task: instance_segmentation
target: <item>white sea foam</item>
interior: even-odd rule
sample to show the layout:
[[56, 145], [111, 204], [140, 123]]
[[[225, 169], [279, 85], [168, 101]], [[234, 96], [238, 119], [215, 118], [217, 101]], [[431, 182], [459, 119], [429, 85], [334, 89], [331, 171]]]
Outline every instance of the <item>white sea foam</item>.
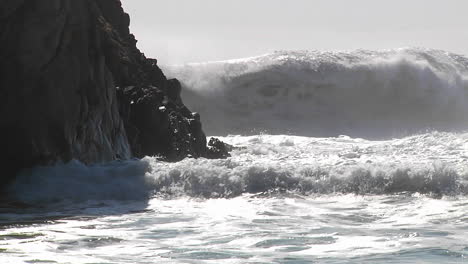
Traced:
[[381, 51], [325, 52], [311, 51], [289, 52], [278, 52], [248, 59], [183, 65], [166, 68], [170, 75], [176, 76], [186, 85], [183, 97], [187, 105], [193, 110], [201, 113], [205, 130], [212, 135], [243, 134], [255, 134], [259, 132], [313, 136], [336, 136], [342, 134], [353, 136], [373, 138], [381, 138], [406, 135], [427, 130], [437, 130], [452, 131], [468, 128], [468, 58], [442, 51], [412, 48]]
[[231, 157], [225, 160], [188, 159], [175, 163], [162, 162], [152, 156], [139, 161], [115, 162], [106, 165], [86, 166], [78, 162], [47, 168], [38, 168], [24, 172], [10, 189], [17, 199], [30, 203], [34, 202], [47, 203], [66, 200], [77, 201], [102, 200], [130, 200], [147, 199], [153, 195], [168, 197], [185, 196], [210, 198], [233, 197], [248, 193], [258, 193], [273, 195], [284, 193], [309, 194], [352, 193], [359, 194], [424, 193], [438, 196], [468, 194], [467, 174], [468, 154], [468, 133], [433, 132], [404, 138], [384, 141], [374, 141], [344, 136], [331, 138], [315, 138], [283, 135], [231, 136], [222, 139], [236, 147]]
[[[280, 52], [246, 59], [181, 66], [170, 68], [173, 73], [177, 73], [188, 88], [191, 96], [185, 95], [187, 103], [202, 113], [205, 128], [212, 133], [226, 134], [232, 132], [255, 135], [223, 137], [225, 141], [237, 147], [230, 158], [223, 160], [189, 159], [176, 163], [164, 163], [150, 156], [141, 161], [116, 162], [104, 165], [88, 166], [75, 162], [50, 168], [41, 168], [25, 171], [11, 187], [11, 191], [17, 199], [29, 202], [147, 199], [153, 195], [208, 197], [231, 197], [249, 193], [270, 193], [293, 192], [302, 194], [321, 193], [343, 193], [378, 194], [402, 192], [444, 194], [467, 194], [466, 167], [468, 156], [468, 137], [466, 133], [451, 131], [468, 127], [467, 80], [468, 58], [441, 51], [421, 49], [399, 49], [384, 51], [325, 52]], [[327, 137], [305, 137], [286, 135], [259, 135], [258, 131], [266, 131], [274, 134], [321, 135]], [[448, 130], [453, 132], [425, 132], [412, 136], [400, 136], [427, 129]], [[387, 138], [384, 142], [356, 137]], [[345, 133], [353, 137], [337, 136]], [[392, 135], [400, 138], [388, 139]]]
[[[400, 135], [426, 129], [455, 130], [465, 128], [466, 58], [439, 51], [404, 49], [378, 52], [359, 51], [349, 53], [283, 52], [242, 60], [193, 65], [175, 69], [188, 75], [182, 78], [194, 89], [186, 99], [192, 104], [199, 100], [205, 126], [214, 133], [242, 132], [251, 136], [232, 135], [220, 138], [235, 147], [230, 158], [223, 160], [188, 159], [175, 163], [163, 162], [154, 157], [99, 165], [87, 166], [75, 161], [66, 164], [23, 171], [9, 189], [13, 200], [25, 202], [22, 208], [0, 208], [0, 257], [3, 263], [237, 263], [461, 263], [467, 260], [468, 212], [468, 133], [431, 131], [405, 136]], [[254, 133], [263, 129], [280, 135]], [[327, 137], [305, 137], [304, 135], [323, 134]], [[386, 138], [380, 140], [360, 138], [355, 136]], [[287, 131], [298, 135], [284, 135]]]

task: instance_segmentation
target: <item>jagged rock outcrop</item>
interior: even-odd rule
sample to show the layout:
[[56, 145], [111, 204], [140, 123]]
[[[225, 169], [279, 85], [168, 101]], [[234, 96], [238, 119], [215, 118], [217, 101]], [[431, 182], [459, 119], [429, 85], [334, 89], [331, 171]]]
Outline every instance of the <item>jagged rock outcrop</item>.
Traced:
[[211, 138], [209, 142], [208, 143], [208, 147], [206, 157], [216, 159], [222, 158], [226, 158], [230, 157], [230, 153], [233, 149], [233, 146], [227, 144], [216, 138]]
[[102, 0], [96, 1], [102, 13], [103, 19], [97, 23], [111, 24], [106, 26], [106, 57], [113, 58], [109, 68], [115, 78], [115, 82], [118, 87], [118, 98], [120, 110], [131, 147], [132, 152], [137, 158], [149, 155], [157, 155], [171, 161], [179, 160], [187, 156], [199, 157], [206, 156], [206, 137], [202, 130], [199, 116], [187, 109], [180, 98], [181, 88], [180, 82], [174, 79], [168, 80], [158, 66], [156, 59], [148, 59], [137, 49], [135, 37], [129, 31], [129, 17], [123, 10], [119, 0]]
[[139, 157], [146, 155], [159, 155], [171, 160], [177, 160], [189, 155], [197, 157], [206, 155], [206, 140], [197, 114], [192, 113], [184, 106], [180, 97], [180, 84], [175, 80], [167, 80], [158, 66], [156, 60], [148, 59], [137, 49], [135, 37], [129, 32], [130, 17], [123, 11], [120, 0], [2, 0], [0, 7], [0, 117], [0, 159], [2, 163], [2, 175], [0, 179], [0, 186], [12, 179], [19, 169], [73, 159], [90, 163], [129, 158], [133, 154]]
[[190, 111], [182, 102], [180, 95], [180, 83], [176, 80], [168, 80], [166, 88], [166, 92], [154, 86], [147, 86], [143, 87], [129, 86], [118, 89], [118, 96], [121, 108], [121, 113], [125, 121], [125, 125], [133, 154], [138, 157], [143, 157], [149, 155], [158, 155], [170, 161], [176, 161], [188, 156], [198, 157], [207, 156], [206, 137], [201, 128], [201, 124], [199, 115]]

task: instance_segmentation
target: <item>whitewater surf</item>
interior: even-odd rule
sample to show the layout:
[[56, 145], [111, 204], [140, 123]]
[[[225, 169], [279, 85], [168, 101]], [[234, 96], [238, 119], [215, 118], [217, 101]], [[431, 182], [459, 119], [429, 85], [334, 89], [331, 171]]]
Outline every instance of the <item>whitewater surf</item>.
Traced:
[[221, 140], [233, 146], [232, 156], [224, 160], [188, 159], [174, 163], [165, 162], [155, 157], [88, 166], [76, 161], [55, 166], [24, 170], [9, 189], [12, 199], [27, 206], [21, 209], [3, 208], [0, 215], [0, 255], [2, 263], [392, 263], [465, 263], [468, 255], [468, 144], [467, 121], [468, 58], [442, 51], [412, 48], [381, 51], [324, 52], [310, 51], [274, 53], [246, 59], [166, 67], [169, 73], [179, 76], [185, 87], [184, 100], [191, 109], [200, 113], [208, 135], [221, 136]]

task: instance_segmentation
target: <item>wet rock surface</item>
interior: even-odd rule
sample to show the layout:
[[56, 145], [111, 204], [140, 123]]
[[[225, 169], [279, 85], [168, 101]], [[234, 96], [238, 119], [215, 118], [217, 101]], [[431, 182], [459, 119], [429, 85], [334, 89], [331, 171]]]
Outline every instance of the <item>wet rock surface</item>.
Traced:
[[227, 144], [216, 138], [211, 138], [209, 142], [208, 143], [207, 157], [209, 158], [218, 159], [227, 158], [231, 156], [229, 153], [233, 150], [233, 146]]

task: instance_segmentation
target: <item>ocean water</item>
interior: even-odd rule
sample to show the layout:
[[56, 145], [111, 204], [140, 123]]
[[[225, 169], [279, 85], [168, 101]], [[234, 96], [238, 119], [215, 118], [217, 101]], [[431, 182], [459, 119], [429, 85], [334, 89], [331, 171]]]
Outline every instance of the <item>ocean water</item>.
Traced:
[[86, 166], [77, 161], [23, 171], [9, 190], [13, 201], [0, 207], [0, 263], [290, 263], [468, 263], [468, 110], [466, 106], [468, 58], [440, 51], [417, 49], [401, 49], [386, 51], [363, 51], [332, 53], [312, 52], [281, 52], [248, 59], [169, 67], [168, 71], [182, 77], [186, 90], [184, 98], [191, 109], [201, 113], [206, 130], [235, 147], [227, 160], [188, 159], [175, 163], [162, 162], [156, 157]]
[[185, 85], [183, 92], [185, 103], [193, 110], [201, 114], [205, 130], [211, 135], [223, 135], [232, 134], [253, 135], [261, 133], [285, 134], [326, 137], [343, 135], [379, 139], [405, 136], [430, 130], [449, 131], [459, 131], [468, 129], [468, 106], [467, 102], [468, 80], [468, 58], [443, 51], [417, 48], [405, 48], [392, 50], [374, 51], [361, 50], [348, 52], [292, 51], [283, 51], [245, 59], [174, 66], [165, 69], [169, 76], [177, 76]]
[[12, 188], [18, 200], [28, 204], [28, 208], [2, 209], [0, 216], [0, 251], [2, 263], [463, 263], [468, 262], [468, 178], [467, 174], [468, 134], [434, 132], [405, 138], [382, 141], [372, 141], [347, 137], [317, 138], [280, 135], [234, 136], [221, 138], [237, 148], [228, 160], [187, 159], [178, 163], [165, 163], [149, 157], [141, 161], [116, 162], [105, 165], [87, 167], [77, 162], [25, 172]]

